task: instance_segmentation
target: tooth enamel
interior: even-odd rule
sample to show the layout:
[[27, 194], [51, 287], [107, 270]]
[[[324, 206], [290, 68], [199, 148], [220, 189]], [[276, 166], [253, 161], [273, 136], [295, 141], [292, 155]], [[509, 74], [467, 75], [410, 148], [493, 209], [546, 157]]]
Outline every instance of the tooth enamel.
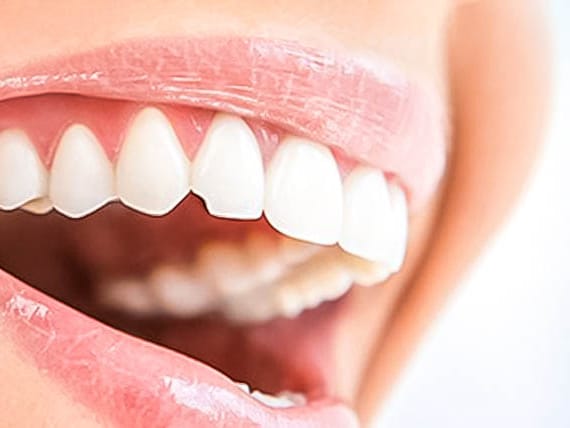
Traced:
[[192, 191], [203, 198], [210, 214], [220, 217], [240, 219], [256, 219], [261, 217], [263, 208], [264, 185], [263, 162], [257, 141], [252, 131], [242, 118], [225, 114], [218, 114], [214, 119], [200, 148], [194, 160], [192, 175]]
[[270, 163], [266, 176], [265, 214], [270, 224], [283, 234], [299, 239], [325, 245], [335, 244], [339, 240], [342, 223], [342, 186], [336, 162], [330, 150], [324, 146], [304, 139], [293, 137], [286, 137], [280, 144]]
[[118, 196], [125, 205], [147, 214], [154, 215], [164, 215], [173, 209], [190, 191], [190, 164], [169, 121], [161, 111], [155, 108], [146, 108], [137, 114], [128, 132], [122, 147], [116, 166], [116, 184]]
[[372, 286], [384, 281], [390, 276], [391, 271], [384, 262], [373, 262], [344, 252], [343, 257], [345, 260], [345, 266], [356, 284], [363, 286]]
[[344, 198], [343, 227], [339, 245], [347, 252], [369, 260], [378, 261], [383, 261], [389, 258], [392, 247], [390, 238], [391, 226], [390, 222], [392, 213], [387, 183], [382, 173], [367, 167], [356, 167], [344, 181]]
[[189, 270], [185, 270], [173, 267], [163, 267], [154, 271], [150, 279], [150, 286], [160, 305], [165, 309], [167, 313], [180, 316], [194, 316], [205, 312], [214, 308], [215, 303], [218, 296], [214, 288], [209, 286], [202, 281], [197, 275]]
[[32, 200], [47, 195], [48, 174], [33, 145], [25, 133], [16, 129], [0, 132], [0, 208], [6, 210], [14, 209]]
[[76, 124], [71, 126], [66, 130], [61, 139], [55, 155], [51, 169], [49, 196], [56, 209], [71, 218], [79, 218], [97, 210], [108, 202], [114, 199], [114, 176], [112, 166], [99, 142], [91, 130], [83, 125]]
[[23, 210], [34, 214], [41, 215], [46, 214], [52, 211], [53, 205], [50, 199], [46, 197], [35, 199], [27, 203], [20, 208]]
[[389, 183], [388, 189], [390, 195], [392, 210], [392, 227], [391, 240], [392, 238], [391, 256], [387, 263], [392, 273], [398, 272], [401, 268], [405, 258], [407, 248], [408, 228], [408, 212], [406, 196], [402, 189], [394, 183]]
[[157, 307], [154, 301], [154, 297], [145, 283], [135, 280], [121, 280], [101, 285], [97, 290], [98, 303], [112, 308], [124, 310], [136, 315], [153, 315], [157, 313]]
[[300, 397], [303, 395], [299, 394], [292, 395], [288, 393], [279, 394], [278, 396], [271, 395], [257, 390], [254, 390], [249, 394], [258, 401], [270, 407], [275, 408], [288, 408], [297, 406], [302, 405]]

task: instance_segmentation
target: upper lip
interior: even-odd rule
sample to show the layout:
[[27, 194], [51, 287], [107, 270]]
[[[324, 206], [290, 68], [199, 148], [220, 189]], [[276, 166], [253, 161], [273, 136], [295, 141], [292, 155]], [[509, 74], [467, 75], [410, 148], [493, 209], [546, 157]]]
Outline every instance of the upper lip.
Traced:
[[428, 198], [439, 181], [445, 165], [445, 148], [441, 102], [431, 91], [406, 78], [405, 74], [387, 63], [372, 65], [335, 54], [304, 47], [295, 42], [257, 38], [218, 38], [201, 39], [158, 39], [127, 41], [63, 57], [39, 60], [18, 69], [0, 71], [0, 101], [18, 97], [50, 93], [65, 93], [148, 102], [181, 104], [228, 112], [269, 122], [289, 132], [335, 147], [349, 157], [396, 175], [407, 191], [412, 210]]

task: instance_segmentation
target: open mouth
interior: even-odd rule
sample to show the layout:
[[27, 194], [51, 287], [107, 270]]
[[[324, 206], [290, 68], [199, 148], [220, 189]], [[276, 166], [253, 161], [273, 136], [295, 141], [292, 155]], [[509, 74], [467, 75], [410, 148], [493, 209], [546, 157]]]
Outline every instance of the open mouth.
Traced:
[[0, 317], [22, 349], [81, 399], [117, 424], [135, 426], [301, 426], [346, 427], [359, 425], [337, 380], [335, 356], [340, 345], [330, 332], [356, 316], [346, 299], [358, 287], [376, 286], [400, 270], [406, 254], [408, 207], [417, 207], [432, 193], [443, 171], [444, 150], [437, 115], [428, 108], [422, 92], [395, 72], [376, 71], [292, 44], [258, 39], [219, 39], [196, 41], [148, 41], [116, 46], [77, 56], [29, 65], [0, 79], [0, 204], [1, 268], [7, 272], [0, 275]]

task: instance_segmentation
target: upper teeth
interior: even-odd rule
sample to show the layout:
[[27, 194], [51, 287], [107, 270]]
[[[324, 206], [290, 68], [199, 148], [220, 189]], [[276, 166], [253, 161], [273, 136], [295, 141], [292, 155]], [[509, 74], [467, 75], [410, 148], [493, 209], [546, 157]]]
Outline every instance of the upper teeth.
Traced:
[[24, 132], [13, 129], [0, 132], [0, 208], [8, 210], [21, 207], [37, 214], [49, 211], [52, 204], [60, 212], [70, 217], [79, 217], [89, 214], [108, 202], [117, 199], [133, 209], [152, 215], [163, 215], [173, 209], [191, 190], [203, 198], [210, 213], [216, 216], [241, 219], [256, 219], [264, 212], [268, 221], [283, 234], [302, 240], [325, 245], [339, 244], [347, 252], [373, 261], [383, 261], [390, 271], [399, 270], [406, 249], [407, 215], [405, 195], [396, 184], [387, 182], [382, 172], [362, 166], [356, 168], [342, 181], [336, 161], [329, 148], [321, 144], [297, 137], [287, 136], [282, 139], [265, 172], [259, 145], [251, 129], [243, 119], [229, 114], [218, 114], [213, 120], [203, 142], [191, 164], [171, 123], [164, 113], [156, 108], [147, 107], [137, 113], [127, 131], [114, 167], [94, 133], [82, 124], [71, 125], [61, 136], [49, 174], [41, 161], [34, 146]]

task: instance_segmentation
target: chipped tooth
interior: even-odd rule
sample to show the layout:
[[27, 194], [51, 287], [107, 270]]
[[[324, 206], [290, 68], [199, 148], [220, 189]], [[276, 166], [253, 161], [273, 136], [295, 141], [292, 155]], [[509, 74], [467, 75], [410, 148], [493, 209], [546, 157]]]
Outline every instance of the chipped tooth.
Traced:
[[[281, 393], [277, 396], [261, 392], [262, 391], [254, 390], [249, 394], [258, 401], [267, 406], [274, 408], [288, 408], [297, 406], [305, 404], [306, 400], [302, 394]], [[303, 396], [303, 399], [299, 398]]]
[[368, 167], [360, 166], [351, 172], [344, 182], [344, 198], [343, 227], [339, 244], [346, 252], [374, 261], [384, 261], [391, 257], [392, 244], [390, 238], [392, 209], [386, 180], [381, 172]]
[[47, 214], [53, 210], [53, 204], [50, 199], [46, 197], [41, 197], [43, 198], [38, 198], [31, 201], [22, 206], [21, 209], [28, 212], [39, 215]]
[[119, 280], [100, 285], [97, 290], [98, 303], [113, 308], [124, 310], [135, 315], [153, 315], [157, 314], [159, 310], [155, 302], [155, 299], [146, 283], [136, 280]]
[[16, 129], [0, 132], [0, 208], [6, 210], [12, 210], [28, 202], [46, 195], [48, 183], [48, 174], [32, 143], [24, 132]]
[[398, 272], [402, 266], [406, 255], [408, 234], [408, 212], [406, 196], [403, 190], [397, 184], [390, 182], [388, 188], [391, 200], [392, 212], [392, 230], [391, 237], [392, 239], [391, 256], [387, 263], [392, 273]]
[[264, 177], [262, 156], [255, 135], [243, 119], [232, 115], [224, 114], [218, 114], [213, 120], [194, 160], [192, 174], [192, 192], [202, 197], [210, 214], [220, 217], [239, 219], [256, 219], [261, 217], [263, 208], [264, 186]]
[[214, 308], [217, 301], [218, 296], [215, 290], [207, 284], [203, 283], [195, 273], [188, 269], [184, 269], [171, 266], [164, 266], [154, 271], [151, 275], [149, 282], [154, 295], [156, 296], [157, 304], [161, 306], [167, 313], [180, 316], [194, 316], [208, 311]]
[[190, 192], [190, 163], [183, 150], [174, 130], [166, 116], [159, 110], [155, 108], [145, 108], [137, 114], [127, 133], [116, 166], [116, 186], [118, 195], [124, 204], [134, 209], [150, 215], [164, 215], [173, 209]]
[[324, 245], [333, 245], [339, 240], [342, 223], [342, 185], [336, 162], [330, 150], [324, 146], [305, 139], [288, 136], [281, 142], [271, 161], [266, 175], [265, 214], [270, 224], [283, 234], [302, 240]]
[[67, 216], [73, 218], [82, 217], [95, 211], [115, 198], [114, 185], [114, 175], [112, 166], [98, 140], [89, 128], [83, 125], [76, 124], [67, 128], [60, 140], [51, 169], [49, 196], [56, 209]]

